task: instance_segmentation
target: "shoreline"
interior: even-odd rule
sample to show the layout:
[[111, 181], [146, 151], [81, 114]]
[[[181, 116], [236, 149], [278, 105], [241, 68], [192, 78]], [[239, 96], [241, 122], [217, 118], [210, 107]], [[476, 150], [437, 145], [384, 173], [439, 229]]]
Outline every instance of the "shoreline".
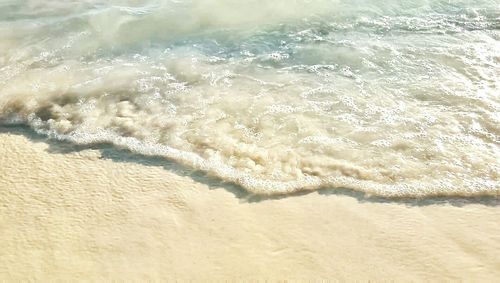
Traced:
[[206, 182], [209, 177], [194, 174], [168, 161], [151, 158], [130, 162], [133, 156], [124, 156], [115, 150], [84, 149], [73, 151], [63, 144], [57, 149], [42, 139], [31, 138], [23, 129], [0, 131], [0, 271], [0, 279], [11, 280], [47, 279], [56, 280], [144, 280], [151, 279], [208, 280], [266, 279], [271, 280], [297, 279], [382, 280], [491, 280], [500, 277], [500, 208], [498, 198], [456, 199], [439, 198], [434, 200], [380, 201], [367, 199], [355, 192], [331, 193], [327, 191], [272, 198], [251, 198], [235, 186]]
[[241, 198], [251, 202], [301, 196], [316, 192], [323, 195], [345, 195], [353, 197], [362, 202], [388, 202], [409, 205], [425, 205], [441, 203], [447, 203], [460, 206], [466, 204], [500, 205], [500, 190], [483, 193], [476, 192], [456, 194], [438, 193], [427, 195], [402, 196], [392, 195], [380, 195], [352, 188], [338, 188], [324, 187], [284, 192], [258, 193], [252, 192], [240, 185], [220, 178], [182, 164], [163, 156], [151, 155], [145, 155], [138, 152], [134, 152], [127, 148], [121, 148], [111, 143], [83, 144], [74, 144], [69, 141], [50, 138], [43, 134], [38, 133], [25, 124], [9, 124], [0, 126], [0, 134], [8, 134], [21, 135], [35, 142], [43, 142], [49, 145], [48, 151], [52, 153], [75, 153], [86, 150], [100, 152], [102, 159], [108, 159], [117, 162], [127, 162], [136, 163], [147, 166], [160, 166], [181, 176], [188, 177], [211, 188], [223, 188], [234, 194], [236, 198]]

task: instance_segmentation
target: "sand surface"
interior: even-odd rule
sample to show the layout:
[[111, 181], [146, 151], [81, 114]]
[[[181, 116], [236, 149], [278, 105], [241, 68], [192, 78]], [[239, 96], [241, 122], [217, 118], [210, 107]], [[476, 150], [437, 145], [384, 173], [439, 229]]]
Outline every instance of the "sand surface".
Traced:
[[0, 280], [54, 279], [121, 280], [166, 279], [200, 280], [207, 279], [282, 279], [397, 280], [466, 280], [491, 281], [500, 278], [500, 210], [498, 198], [480, 201], [454, 200], [401, 201], [393, 202], [366, 199], [354, 193], [317, 192], [298, 196], [270, 199], [254, 199], [233, 188], [210, 185], [209, 177], [186, 177], [185, 171], [166, 168], [157, 159], [139, 158], [105, 148], [72, 150], [70, 146], [59, 146], [22, 129], [4, 128], [0, 133]]

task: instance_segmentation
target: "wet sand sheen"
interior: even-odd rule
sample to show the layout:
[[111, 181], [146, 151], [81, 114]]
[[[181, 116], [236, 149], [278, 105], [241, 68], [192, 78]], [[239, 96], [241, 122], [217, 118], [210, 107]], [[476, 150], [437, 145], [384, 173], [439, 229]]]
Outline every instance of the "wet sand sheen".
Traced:
[[497, 202], [482, 203], [409, 205], [404, 203], [363, 201], [347, 195], [323, 195], [316, 192], [300, 196], [249, 202], [222, 188], [214, 188], [161, 167], [102, 159], [100, 151], [91, 149], [67, 153], [50, 153], [48, 144], [11, 130], [0, 133], [0, 279], [9, 280], [34, 279], [88, 280], [203, 279], [308, 279], [332, 278], [341, 279], [453, 280], [459, 279], [489, 281], [500, 277], [500, 208]]

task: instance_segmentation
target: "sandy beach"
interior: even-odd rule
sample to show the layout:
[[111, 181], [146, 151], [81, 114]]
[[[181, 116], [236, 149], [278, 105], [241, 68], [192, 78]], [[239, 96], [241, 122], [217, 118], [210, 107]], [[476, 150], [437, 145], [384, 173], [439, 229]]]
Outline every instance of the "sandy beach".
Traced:
[[0, 282], [150, 282], [277, 282], [329, 281], [352, 282], [499, 282], [500, 274], [500, 39], [498, 0], [455, 1], [443, 0], [388, 1], [376, 0], [216, 0], [84, 0], [78, 1], [0, 0]]
[[0, 131], [0, 279], [9, 281], [28, 280], [162, 280], [298, 280], [335, 279], [343, 281], [365, 280], [428, 281], [458, 280], [491, 282], [500, 277], [500, 207], [497, 199], [474, 200], [458, 199], [389, 201], [367, 198], [352, 192], [332, 190], [279, 198], [263, 199], [248, 196], [243, 191], [228, 185], [216, 186], [207, 176], [192, 176], [165, 160], [142, 157], [107, 147], [75, 148], [67, 144], [48, 141], [26, 129], [8, 127]]

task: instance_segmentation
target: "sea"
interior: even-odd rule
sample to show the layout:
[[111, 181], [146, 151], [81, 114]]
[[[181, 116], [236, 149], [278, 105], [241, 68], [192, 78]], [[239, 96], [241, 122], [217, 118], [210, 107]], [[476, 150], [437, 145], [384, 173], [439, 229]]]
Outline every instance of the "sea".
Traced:
[[163, 157], [193, 171], [200, 171], [221, 181], [237, 185], [256, 195], [280, 195], [326, 188], [348, 189], [382, 197], [407, 197], [499, 195], [500, 186], [500, 2], [495, 0], [88, 0], [0, 0], [0, 125], [26, 126], [52, 140], [82, 145], [106, 144], [147, 156]]

